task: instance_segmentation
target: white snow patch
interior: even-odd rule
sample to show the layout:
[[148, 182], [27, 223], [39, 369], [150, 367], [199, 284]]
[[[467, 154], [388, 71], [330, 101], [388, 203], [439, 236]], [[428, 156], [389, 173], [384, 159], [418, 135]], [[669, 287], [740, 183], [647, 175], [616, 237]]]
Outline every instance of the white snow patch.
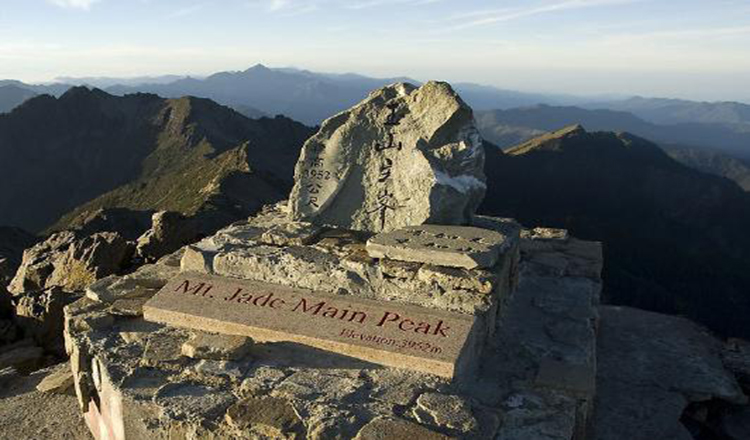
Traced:
[[486, 188], [486, 184], [474, 176], [470, 175], [449, 176], [449, 175], [438, 170], [434, 171], [437, 182], [442, 185], [450, 186], [458, 191], [462, 193], [467, 193], [473, 189], [478, 187], [481, 188]]

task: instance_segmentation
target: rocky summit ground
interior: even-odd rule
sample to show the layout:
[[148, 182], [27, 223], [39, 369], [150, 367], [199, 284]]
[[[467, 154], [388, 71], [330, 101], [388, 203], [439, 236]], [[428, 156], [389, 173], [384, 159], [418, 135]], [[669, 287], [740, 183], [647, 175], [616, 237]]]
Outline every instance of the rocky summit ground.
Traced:
[[43, 393], [36, 389], [37, 385], [50, 373], [51, 369], [44, 369], [25, 377], [17, 376], [4, 383], [0, 382], [0, 438], [10, 440], [89, 440], [93, 438], [86, 427], [79, 409], [74, 393], [60, 394]]

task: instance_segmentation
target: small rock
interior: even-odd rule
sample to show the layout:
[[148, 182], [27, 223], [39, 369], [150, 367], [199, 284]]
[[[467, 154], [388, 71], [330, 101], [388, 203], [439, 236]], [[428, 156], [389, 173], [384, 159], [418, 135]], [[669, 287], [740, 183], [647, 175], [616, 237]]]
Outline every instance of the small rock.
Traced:
[[117, 329], [120, 336], [126, 343], [130, 343], [145, 344], [149, 336], [162, 327], [158, 324], [146, 321], [141, 318], [136, 319], [121, 321], [118, 325]]
[[199, 229], [194, 219], [190, 219], [177, 212], [167, 211], [160, 211], [152, 215], [152, 227], [137, 239], [137, 255], [147, 261], [156, 261], [161, 257], [175, 251], [184, 245], [196, 240], [199, 234]]
[[148, 339], [141, 360], [141, 365], [148, 366], [157, 367], [166, 362], [173, 362], [179, 360], [182, 356], [182, 346], [187, 337], [182, 335], [177, 335], [164, 332], [160, 332], [151, 335]]
[[419, 392], [426, 387], [435, 387], [440, 380], [436, 376], [400, 369], [392, 369], [374, 369], [367, 372], [372, 384], [371, 397], [375, 399], [389, 404], [395, 406], [405, 407], [413, 402]]
[[420, 440], [449, 440], [450, 437], [430, 430], [417, 424], [401, 419], [381, 417], [377, 417], [364, 426], [359, 432], [354, 440], [393, 440], [397, 439]]
[[244, 430], [250, 427], [260, 425], [267, 428], [269, 437], [276, 438], [282, 435], [289, 435], [299, 438], [303, 438], [305, 429], [299, 417], [289, 401], [280, 398], [268, 397], [259, 398], [251, 397], [240, 401], [230, 407], [227, 411], [225, 416], [228, 422], [238, 429]]
[[181, 259], [180, 266], [182, 272], [195, 272], [213, 274], [213, 258], [216, 254], [216, 252], [201, 249], [195, 246], [189, 246], [191, 245], [185, 247], [185, 251]]
[[115, 300], [109, 308], [108, 313], [119, 316], [136, 317], [143, 315], [143, 305], [151, 298], [147, 297], [141, 297], [139, 298], [123, 298]]
[[307, 434], [306, 438], [310, 440], [350, 440], [355, 436], [361, 424], [359, 420], [362, 416], [361, 410], [356, 413], [349, 410], [340, 408], [327, 402], [320, 405], [315, 405], [310, 408], [308, 414], [305, 415], [305, 424], [307, 428]]
[[308, 222], [284, 222], [270, 228], [261, 235], [260, 240], [263, 243], [279, 246], [300, 246], [309, 244], [315, 241], [321, 231], [320, 227]]
[[110, 327], [114, 324], [115, 320], [113, 316], [106, 312], [100, 311], [95, 311], [82, 316], [77, 317], [70, 319], [70, 326], [77, 331], [82, 332], [86, 332], [106, 329]]
[[287, 374], [280, 370], [275, 368], [264, 366], [262, 366], [246, 374], [250, 377], [245, 378], [241, 385], [240, 390], [243, 395], [252, 394], [264, 394], [286, 378]]
[[564, 229], [550, 228], [541, 227], [537, 227], [529, 230], [523, 230], [521, 233], [522, 238], [526, 239], [535, 240], [557, 240], [564, 241], [568, 240], [569, 236], [568, 231]]
[[64, 363], [59, 366], [43, 379], [36, 387], [37, 390], [44, 393], [69, 394], [73, 391], [74, 385], [73, 373], [69, 363]]
[[458, 396], [430, 392], [422, 394], [417, 400], [417, 405], [413, 411], [415, 417], [422, 423], [457, 430], [463, 432], [469, 432], [477, 430], [478, 426], [477, 421], [471, 411], [471, 407], [467, 401]]
[[224, 376], [236, 379], [243, 377], [242, 365], [236, 362], [209, 360], [200, 360], [193, 368], [196, 373], [200, 375], [217, 376]]
[[356, 377], [350, 377], [346, 375], [330, 374], [324, 373], [317, 370], [302, 370], [293, 374], [276, 387], [273, 394], [284, 397], [299, 399], [314, 399], [323, 397], [328, 400], [341, 400], [353, 394], [364, 385], [364, 381]]
[[156, 403], [163, 407], [166, 416], [179, 420], [197, 417], [207, 419], [217, 418], [226, 411], [235, 399], [230, 393], [211, 387], [182, 383], [171, 383], [164, 386], [157, 391], [155, 398]]
[[220, 360], [236, 360], [245, 356], [249, 351], [253, 344], [252, 339], [242, 336], [213, 334], [200, 332], [195, 334], [186, 342], [182, 346], [182, 355], [192, 358]]

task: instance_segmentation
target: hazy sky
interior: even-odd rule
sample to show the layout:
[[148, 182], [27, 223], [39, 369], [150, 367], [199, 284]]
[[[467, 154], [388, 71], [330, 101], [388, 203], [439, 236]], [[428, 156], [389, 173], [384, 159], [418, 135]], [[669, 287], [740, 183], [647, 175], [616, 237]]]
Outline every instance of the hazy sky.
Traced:
[[326, 72], [355, 72], [376, 76], [410, 76], [421, 80], [432, 79], [478, 82], [511, 89], [589, 94], [615, 93], [707, 99], [750, 99], [750, 0], [223, 0], [0, 0], [0, 77], [43, 82], [59, 76], [127, 76], [173, 74], [206, 74], [223, 70], [242, 70], [258, 62], [274, 67], [292, 66]]

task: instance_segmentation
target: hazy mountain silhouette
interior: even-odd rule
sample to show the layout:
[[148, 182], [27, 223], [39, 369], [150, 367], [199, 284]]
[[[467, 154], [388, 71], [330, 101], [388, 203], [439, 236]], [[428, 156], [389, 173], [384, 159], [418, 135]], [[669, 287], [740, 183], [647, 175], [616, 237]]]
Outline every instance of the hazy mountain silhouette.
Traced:
[[733, 127], [739, 130], [750, 131], [750, 105], [737, 102], [702, 102], [677, 99], [633, 97], [628, 99], [597, 103], [589, 103], [583, 107], [594, 109], [607, 109], [629, 112], [647, 121], [660, 124], [700, 123], [725, 125]]
[[487, 140], [504, 148], [544, 132], [556, 130], [572, 124], [583, 124], [591, 130], [626, 131], [666, 145], [673, 144], [709, 148], [723, 151], [741, 158], [750, 158], [750, 132], [741, 132], [720, 124], [694, 123], [684, 123], [669, 125], [658, 125], [643, 120], [627, 112], [607, 110], [592, 110], [575, 107], [566, 107], [542, 105], [530, 107], [477, 112], [477, 120], [480, 129]]
[[359, 102], [372, 90], [395, 81], [391, 79], [378, 80], [364, 77], [344, 75], [337, 77], [290, 69], [271, 69], [259, 64], [244, 71], [236, 72], [220, 72], [209, 76], [204, 79], [186, 78], [166, 84], [144, 84], [136, 86], [115, 86], [107, 88], [109, 92], [117, 94], [131, 93], [135, 91], [155, 93], [161, 96], [174, 97], [189, 95], [204, 97], [232, 107], [242, 108], [248, 106], [272, 115], [281, 114], [309, 124], [317, 124], [324, 119]]
[[[356, 74], [330, 74], [290, 68], [269, 68], [259, 64], [241, 72], [220, 72], [202, 79], [186, 78], [164, 84], [143, 84], [131, 86], [118, 85], [107, 88], [109, 92], [117, 94], [131, 93], [136, 91], [153, 93], [169, 97], [191, 95], [209, 98], [226, 105], [240, 109], [244, 106], [252, 107], [268, 114], [283, 114], [308, 124], [318, 124], [327, 118], [354, 105], [366, 97], [370, 91], [395, 82], [408, 82], [419, 84], [416, 80], [407, 77], [373, 78]], [[541, 103], [563, 103], [581, 102], [585, 100], [571, 96], [524, 93], [468, 83], [458, 83], [455, 88], [467, 103], [478, 109], [505, 108]]]
[[37, 95], [34, 91], [11, 84], [8, 85], [0, 86], [0, 113], [8, 112], [28, 99]]
[[746, 191], [750, 191], [750, 165], [743, 161], [730, 156], [706, 149], [691, 147], [669, 146], [663, 148], [672, 158], [685, 165], [703, 172], [724, 177], [733, 181]]
[[43, 95], [30, 99], [8, 114], [0, 115], [0, 174], [4, 177], [0, 190], [0, 224], [19, 226], [28, 230], [39, 231], [52, 225], [64, 214], [72, 210], [57, 226], [65, 226], [99, 208], [120, 207], [138, 210], [166, 209], [191, 214], [208, 209], [238, 211], [236, 215], [245, 215], [260, 205], [286, 196], [291, 185], [292, 169], [302, 143], [311, 133], [311, 129], [284, 117], [251, 120], [228, 108], [208, 100], [195, 98], [165, 99], [155, 95], [139, 94], [120, 97], [110, 95], [100, 90], [77, 87], [71, 89], [59, 98]]
[[488, 179], [488, 193], [481, 211], [487, 214], [515, 217], [526, 226], [547, 226], [567, 228], [578, 238], [603, 241], [605, 254], [604, 299], [609, 302], [691, 317], [722, 333], [750, 337], [750, 297], [746, 294], [750, 288], [750, 235], [746, 232], [750, 219], [750, 195], [728, 180], [696, 171], [673, 160], [655, 144], [630, 134], [592, 133], [575, 126], [533, 140], [504, 152], [496, 148], [487, 150], [486, 172]]
[[132, 86], [143, 84], [161, 84], [168, 83], [185, 78], [185, 75], [163, 75], [159, 76], [118, 77], [98, 77], [94, 76], [86, 77], [57, 77], [54, 82], [68, 84], [72, 86], [84, 86], [102, 88], [119, 85]]

